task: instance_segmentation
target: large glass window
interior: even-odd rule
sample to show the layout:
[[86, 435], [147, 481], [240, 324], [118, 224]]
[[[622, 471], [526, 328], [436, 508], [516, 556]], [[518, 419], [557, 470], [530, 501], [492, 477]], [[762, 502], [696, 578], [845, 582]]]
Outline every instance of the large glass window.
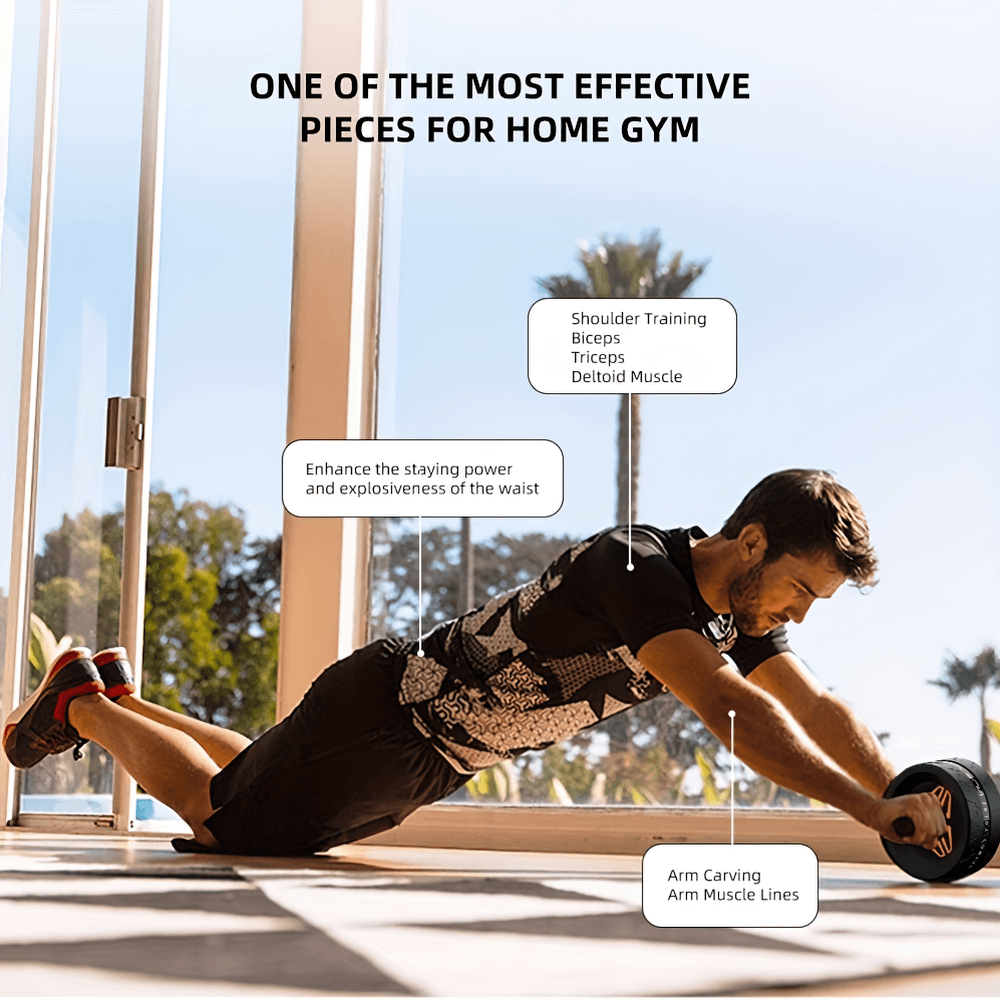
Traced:
[[[24, 331], [25, 287], [30, 217], [35, 85], [37, 67], [38, 9], [18, 4], [13, 28], [15, 41], [2, 92], [8, 95], [8, 126], [4, 161], [5, 186], [0, 249], [0, 356], [5, 360], [0, 370], [0, 537], [0, 651], [4, 646], [7, 630], [11, 549], [21, 387], [21, 362]], [[0, 663], [0, 714], [6, 714], [10, 707], [3, 705], [3, 667]]]
[[[881, 583], [864, 596], [847, 587], [790, 630], [792, 646], [818, 677], [870, 721], [897, 765], [957, 754], [979, 759], [982, 721], [974, 692], [953, 702], [928, 682], [943, 676], [949, 651], [968, 662], [997, 641], [997, 529], [990, 502], [997, 489], [996, 340], [997, 196], [992, 177], [997, 155], [995, 7], [932, 9], [752, 4], [725, 10], [667, 5], [504, 8], [474, 0], [446, 8], [418, 2], [390, 4], [390, 71], [453, 74], [458, 101], [389, 96], [387, 114], [415, 116], [417, 139], [386, 146], [379, 437], [551, 438], [566, 454], [566, 504], [549, 520], [473, 520], [477, 602], [533, 573], [568, 542], [610, 526], [616, 518], [617, 397], [540, 395], [526, 382], [525, 316], [546, 277], [568, 274], [587, 282], [581, 260], [659, 230], [659, 262], [704, 265], [686, 295], [729, 299], [739, 314], [739, 379], [725, 396], [642, 396], [636, 520], [664, 527], [699, 525], [713, 534], [751, 486], [773, 470], [790, 467], [830, 468], [861, 499], [881, 561]], [[521, 799], [658, 803], [721, 802], [728, 791], [728, 758], [689, 711], [666, 695], [516, 764]], [[574, 99], [574, 73], [748, 73], [749, 100], [695, 98], [663, 100]], [[415, 523], [398, 521], [376, 524], [373, 632], [416, 636]], [[461, 524], [424, 520], [425, 624], [461, 611]], [[507, 118], [608, 116], [609, 142], [505, 140]], [[564, 73], [559, 96], [463, 99], [468, 73]], [[627, 116], [698, 116], [699, 141], [625, 143], [617, 125]], [[428, 116], [492, 116], [498, 142], [426, 140]], [[744, 771], [737, 797], [740, 804], [805, 802]], [[466, 795], [514, 798], [514, 776], [495, 771], [470, 784]], [[987, 690], [986, 717], [1000, 713]]]
[[[175, 3], [171, 13], [159, 309], [152, 436], [152, 462], [143, 675], [143, 697], [255, 737], [274, 723], [282, 520], [280, 466], [287, 412], [288, 342], [294, 210], [297, 102], [255, 100], [250, 93], [250, 77], [265, 70], [295, 72], [301, 43], [301, 9], [297, 2], [270, 3], [245, 12], [230, 3]], [[139, 799], [139, 818], [170, 818], [164, 806]]]
[[[145, 26], [145, 4], [136, 1], [99, 9], [90, 5], [65, 5], [62, 16], [56, 165], [35, 525], [35, 550], [28, 691], [34, 690], [58, 652], [75, 644], [98, 650], [117, 643], [124, 472], [104, 467], [105, 409], [108, 396], [129, 396], [129, 380]], [[79, 760], [69, 753], [50, 757], [23, 775], [21, 811], [110, 812], [113, 763], [108, 753], [92, 745]], [[37, 28], [33, 37], [18, 38], [25, 48], [37, 48]]]
[[[170, 7], [167, 105], [155, 381], [148, 442], [152, 473], [142, 692], [152, 700], [255, 736], [274, 722], [281, 542], [280, 455], [285, 442], [297, 107], [295, 100], [264, 102], [253, 99], [248, 82], [257, 71], [295, 72], [301, 43], [301, 6], [292, 0], [254, 6], [174, 0]], [[29, 692], [58, 651], [73, 644], [103, 649], [117, 643], [125, 473], [104, 467], [105, 401], [109, 396], [129, 396], [146, 26], [145, 1], [63, 5], [55, 187], [36, 515]], [[3, 261], [3, 357], [17, 361], [23, 329], [24, 261], [30, 190], [39, 5], [19, 3]], [[111, 812], [112, 761], [93, 745], [79, 761], [68, 753], [49, 758], [22, 778], [21, 812]], [[0, 479], [8, 505], [13, 486], [20, 367], [11, 363], [0, 370], [0, 404], [6, 412]], [[140, 790], [137, 819], [175, 818]], [[2, 507], [6, 529], [0, 560], [7, 581], [11, 515]]]

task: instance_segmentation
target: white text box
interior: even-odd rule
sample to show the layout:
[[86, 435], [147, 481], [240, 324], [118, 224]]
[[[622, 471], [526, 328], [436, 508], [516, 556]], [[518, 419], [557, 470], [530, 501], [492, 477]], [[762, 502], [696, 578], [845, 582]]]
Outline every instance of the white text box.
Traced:
[[282, 490], [284, 507], [293, 515], [303, 517], [546, 517], [556, 513], [563, 503], [563, 454], [556, 443], [546, 440], [452, 440], [382, 439], [378, 440], [299, 440], [287, 445], [282, 458]]
[[531, 386], [543, 393], [719, 394], [730, 390], [737, 378], [737, 316], [733, 305], [724, 299], [543, 299], [534, 303], [528, 314], [528, 375]]
[[658, 844], [648, 850], [643, 857], [643, 913], [648, 922], [659, 927], [801, 927], [813, 922], [818, 912], [818, 858], [808, 846], [796, 844]]

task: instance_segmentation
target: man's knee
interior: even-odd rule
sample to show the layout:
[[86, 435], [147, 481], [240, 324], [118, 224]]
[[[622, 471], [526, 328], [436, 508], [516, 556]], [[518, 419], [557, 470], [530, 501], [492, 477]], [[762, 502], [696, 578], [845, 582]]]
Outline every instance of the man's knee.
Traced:
[[216, 809], [211, 802], [210, 790], [212, 775], [199, 774], [197, 779], [174, 806], [175, 810], [188, 825], [194, 830], [200, 827], [203, 829], [203, 824]]
[[216, 849], [220, 849], [220, 844], [210, 831], [202, 824], [189, 823], [187, 824], [191, 827], [195, 840], [206, 847]]

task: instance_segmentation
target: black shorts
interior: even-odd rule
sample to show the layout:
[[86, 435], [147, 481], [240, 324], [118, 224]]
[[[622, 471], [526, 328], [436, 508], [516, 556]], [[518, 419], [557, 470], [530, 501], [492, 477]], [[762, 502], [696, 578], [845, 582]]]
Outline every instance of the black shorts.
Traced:
[[204, 823], [226, 853], [249, 855], [306, 855], [371, 836], [399, 824], [408, 814], [457, 790], [470, 777], [454, 770], [413, 726], [398, 702], [398, 685], [404, 663], [401, 642], [381, 639], [325, 669], [289, 716], [250, 745], [212, 779], [209, 792], [216, 811]]

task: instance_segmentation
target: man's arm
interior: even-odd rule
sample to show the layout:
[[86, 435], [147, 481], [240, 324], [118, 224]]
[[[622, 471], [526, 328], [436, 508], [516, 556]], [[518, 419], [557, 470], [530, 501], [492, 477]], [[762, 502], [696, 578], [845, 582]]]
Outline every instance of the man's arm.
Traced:
[[768, 659], [750, 674], [749, 680], [783, 704], [815, 743], [850, 775], [875, 795], [882, 795], [895, 774], [895, 770], [872, 731], [851, 708], [827, 690], [793, 653], [781, 653]]
[[[928, 792], [886, 800], [875, 796], [838, 768], [810, 738], [778, 700], [740, 675], [703, 636], [689, 630], [678, 630], [655, 637], [640, 649], [637, 656], [648, 671], [698, 714], [712, 733], [729, 746], [729, 710], [736, 711], [737, 756], [757, 772], [787, 788], [832, 804], [892, 841], [918, 844], [930, 850], [947, 828], [939, 804]], [[916, 829], [912, 837], [900, 838], [892, 828], [892, 820], [909, 815]]]

